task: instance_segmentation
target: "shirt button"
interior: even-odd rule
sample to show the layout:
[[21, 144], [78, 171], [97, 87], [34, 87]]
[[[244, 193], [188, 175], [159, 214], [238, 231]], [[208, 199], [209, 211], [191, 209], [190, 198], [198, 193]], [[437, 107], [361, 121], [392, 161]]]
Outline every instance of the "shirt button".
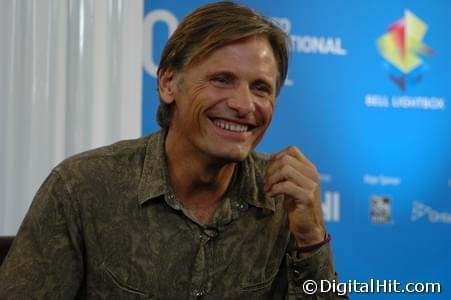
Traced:
[[204, 295], [204, 292], [201, 290], [197, 290], [194, 292], [195, 294], [196, 299], [202, 299]]
[[239, 208], [242, 212], [243, 211], [247, 210], [248, 206], [247, 203], [241, 203], [239, 204]]

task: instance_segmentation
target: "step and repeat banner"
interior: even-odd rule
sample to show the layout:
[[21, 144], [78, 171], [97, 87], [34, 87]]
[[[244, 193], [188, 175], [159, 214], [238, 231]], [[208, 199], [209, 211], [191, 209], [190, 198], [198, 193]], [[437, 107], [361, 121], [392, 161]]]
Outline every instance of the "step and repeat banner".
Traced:
[[[290, 69], [287, 80], [278, 101], [272, 125], [258, 149], [270, 153], [292, 145], [299, 147], [316, 165], [321, 174], [323, 210], [328, 229], [332, 233], [335, 259], [341, 281], [362, 291], [351, 294], [352, 298], [379, 299], [400, 297], [382, 286], [377, 293], [365, 293], [365, 284], [376, 280], [404, 284], [421, 283], [437, 282], [441, 284], [441, 293], [425, 295], [421, 293], [405, 295], [406, 299], [451, 299], [451, 86], [451, 1], [361, 1], [357, 0], [341, 1], [318, 0], [300, 1], [249, 1], [241, 2], [272, 18], [290, 35], [292, 44]], [[145, 4], [143, 90], [143, 136], [158, 129], [155, 119], [158, 100], [155, 75], [161, 51], [170, 34], [185, 15], [195, 8], [210, 1], [187, 1], [147, 0]]]

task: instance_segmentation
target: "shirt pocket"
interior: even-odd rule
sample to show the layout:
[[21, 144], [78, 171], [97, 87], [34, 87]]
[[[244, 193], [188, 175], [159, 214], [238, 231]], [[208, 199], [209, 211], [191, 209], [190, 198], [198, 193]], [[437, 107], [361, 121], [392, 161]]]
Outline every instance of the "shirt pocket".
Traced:
[[240, 270], [241, 275], [240, 284], [241, 296], [247, 295], [249, 299], [272, 299], [272, 294], [285, 280], [286, 275], [285, 260], [285, 252], [282, 246], [275, 246], [275, 251], [268, 255], [264, 252], [260, 255], [247, 256], [247, 260], [243, 258]]
[[143, 289], [136, 287], [134, 284], [126, 282], [117, 272], [115, 272], [113, 268], [108, 266], [103, 266], [104, 277], [108, 284], [111, 288], [109, 292], [111, 293], [111, 297], [113, 297], [116, 299], [157, 299]]
[[250, 293], [254, 292], [259, 293], [266, 290], [270, 290], [276, 278], [278, 273], [278, 269], [275, 269], [273, 273], [269, 277], [262, 280], [263, 281], [255, 282], [251, 282], [247, 280], [244, 280], [241, 284], [241, 291], [244, 292]]

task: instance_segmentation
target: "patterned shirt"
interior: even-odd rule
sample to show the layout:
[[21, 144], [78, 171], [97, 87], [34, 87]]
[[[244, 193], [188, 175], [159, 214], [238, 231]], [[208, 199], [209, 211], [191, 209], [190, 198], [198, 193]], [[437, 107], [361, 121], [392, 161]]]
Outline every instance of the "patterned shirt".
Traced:
[[236, 299], [334, 299], [339, 296], [322, 294], [310, 297], [302, 292], [302, 283], [306, 280], [335, 280], [329, 245], [323, 246], [312, 255], [299, 257], [290, 247], [294, 240], [288, 230], [287, 219], [281, 199], [268, 197], [263, 191], [263, 177], [267, 159], [264, 155], [253, 152], [239, 166], [210, 224], [199, 224], [196, 220], [176, 197], [170, 186], [164, 148], [165, 132], [160, 131], [147, 137], [118, 143], [74, 156], [64, 161], [53, 170], [37, 193], [8, 255], [0, 270], [0, 299]]

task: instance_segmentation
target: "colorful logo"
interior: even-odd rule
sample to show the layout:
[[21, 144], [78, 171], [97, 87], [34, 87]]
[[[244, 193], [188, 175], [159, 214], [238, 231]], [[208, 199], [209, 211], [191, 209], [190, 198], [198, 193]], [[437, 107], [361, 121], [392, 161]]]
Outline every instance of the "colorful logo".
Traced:
[[410, 85], [416, 84], [421, 81], [423, 75], [428, 66], [422, 61], [422, 56], [428, 56], [432, 55], [433, 51], [425, 45], [422, 41], [427, 30], [427, 24], [410, 11], [406, 10], [403, 18], [390, 25], [387, 33], [380, 37], [377, 41], [378, 48], [380, 53], [387, 62], [387, 67], [390, 78], [396, 83], [401, 90], [405, 90]]

